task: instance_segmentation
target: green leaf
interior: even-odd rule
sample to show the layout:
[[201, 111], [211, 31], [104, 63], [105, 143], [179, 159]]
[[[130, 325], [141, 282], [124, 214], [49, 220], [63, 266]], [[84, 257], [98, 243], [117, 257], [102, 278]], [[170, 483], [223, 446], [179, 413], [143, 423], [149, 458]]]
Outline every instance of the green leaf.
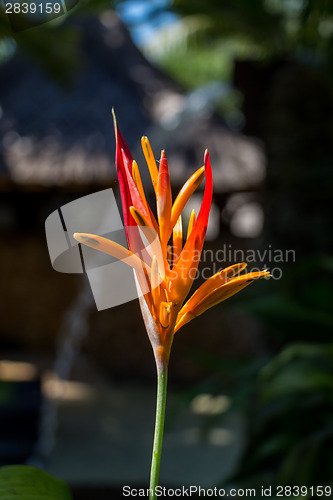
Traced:
[[64, 482], [41, 470], [35, 467], [20, 465], [8, 466], [0, 468], [0, 496], [1, 500], [72, 500], [70, 491], [68, 487]]

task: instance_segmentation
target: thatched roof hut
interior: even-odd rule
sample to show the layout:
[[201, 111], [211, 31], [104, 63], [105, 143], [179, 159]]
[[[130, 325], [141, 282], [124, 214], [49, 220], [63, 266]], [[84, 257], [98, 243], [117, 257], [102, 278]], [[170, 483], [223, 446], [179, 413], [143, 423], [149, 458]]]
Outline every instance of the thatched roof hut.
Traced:
[[260, 147], [240, 134], [228, 131], [222, 120], [202, 109], [189, 105], [189, 100], [173, 82], [146, 59], [133, 43], [125, 27], [113, 12], [107, 11], [98, 18], [83, 22], [79, 25], [83, 63], [70, 88], [64, 89], [45, 75], [42, 70], [21, 57], [15, 57], [3, 66], [0, 78], [0, 104], [2, 109], [0, 124], [0, 171], [2, 178], [6, 177], [18, 186], [32, 186], [47, 187], [90, 184], [103, 185], [109, 184], [115, 177], [113, 132], [110, 108], [115, 107], [122, 130], [130, 146], [135, 149], [142, 134], [151, 134], [153, 146], [166, 148], [174, 178], [180, 185], [190, 170], [201, 165], [204, 147], [209, 147], [214, 161], [215, 191], [229, 192], [251, 188], [260, 183], [264, 174], [264, 160]]

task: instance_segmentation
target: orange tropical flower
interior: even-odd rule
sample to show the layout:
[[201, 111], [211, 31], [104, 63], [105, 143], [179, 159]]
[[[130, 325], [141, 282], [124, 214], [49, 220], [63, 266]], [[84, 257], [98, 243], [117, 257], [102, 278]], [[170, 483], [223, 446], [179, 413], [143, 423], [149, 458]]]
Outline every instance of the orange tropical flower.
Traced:
[[[146, 199], [137, 163], [136, 164], [114, 118], [116, 141], [116, 164], [121, 196], [128, 249], [112, 241], [97, 235], [76, 232], [74, 236], [77, 241], [111, 255], [123, 261], [133, 268], [139, 293], [140, 304], [145, 324], [154, 352], [157, 364], [167, 365], [174, 333], [187, 323], [213, 306], [242, 290], [256, 279], [269, 276], [269, 271], [264, 271], [240, 274], [246, 267], [245, 263], [235, 264], [219, 272], [204, 282], [185, 304], [184, 303], [195, 277], [206, 233], [213, 192], [212, 172], [208, 150], [204, 156], [204, 165], [195, 172], [184, 185], [173, 204], [166, 153], [162, 150], [158, 169], [148, 138], [143, 136], [141, 143], [156, 196], [156, 218]], [[182, 212], [191, 196], [205, 177], [205, 188], [201, 207], [197, 217], [192, 210], [184, 245], [183, 243]]]

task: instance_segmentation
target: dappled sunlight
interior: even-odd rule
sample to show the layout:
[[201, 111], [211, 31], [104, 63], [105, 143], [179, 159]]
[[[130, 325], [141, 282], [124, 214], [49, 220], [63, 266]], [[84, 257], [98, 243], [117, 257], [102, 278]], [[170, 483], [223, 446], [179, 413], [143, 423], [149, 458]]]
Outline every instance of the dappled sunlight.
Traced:
[[20, 361], [0, 360], [0, 381], [16, 382], [27, 381], [31, 381], [36, 379], [38, 375], [38, 369], [34, 364]]
[[192, 400], [190, 408], [193, 413], [203, 415], [216, 415], [221, 414], [225, 412], [229, 409], [231, 405], [231, 401], [228, 396], [222, 395], [214, 396], [210, 394], [200, 394]]
[[93, 402], [95, 389], [91, 384], [80, 382], [59, 379], [54, 372], [44, 372], [42, 379], [42, 392], [44, 396], [50, 399], [59, 400], [70, 402]]

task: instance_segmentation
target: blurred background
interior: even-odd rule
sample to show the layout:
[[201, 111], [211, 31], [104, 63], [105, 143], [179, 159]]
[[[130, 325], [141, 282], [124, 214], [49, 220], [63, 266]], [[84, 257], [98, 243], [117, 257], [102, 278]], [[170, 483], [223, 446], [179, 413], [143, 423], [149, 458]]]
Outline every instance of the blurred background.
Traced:
[[[152, 441], [155, 398], [155, 366], [137, 301], [98, 313], [85, 275], [55, 273], [50, 262], [44, 232], [45, 217], [71, 200], [111, 187], [118, 194], [114, 162], [115, 146], [110, 108], [114, 106], [121, 129], [141, 168], [146, 188], [150, 188], [140, 144], [141, 135], [148, 135], [156, 156], [166, 148], [174, 194], [201, 164], [206, 146], [211, 153], [214, 181], [214, 199], [205, 247], [214, 257], [201, 264], [212, 272], [240, 260], [234, 250], [253, 256], [248, 268], [269, 268], [274, 278], [261, 281], [203, 315], [176, 334], [171, 357], [167, 423], [160, 483], [167, 486], [192, 485], [242, 488], [281, 485], [331, 485], [333, 477], [333, 368], [332, 315], [333, 57], [333, 3], [322, 0], [214, 0], [198, 1], [82, 0], [67, 7], [68, 13], [43, 24], [15, 31], [0, 5], [0, 262], [1, 268], [0, 335], [0, 464], [34, 463], [69, 482], [76, 499], [118, 497], [124, 484], [147, 487]], [[200, 205], [202, 190], [184, 215]]]

